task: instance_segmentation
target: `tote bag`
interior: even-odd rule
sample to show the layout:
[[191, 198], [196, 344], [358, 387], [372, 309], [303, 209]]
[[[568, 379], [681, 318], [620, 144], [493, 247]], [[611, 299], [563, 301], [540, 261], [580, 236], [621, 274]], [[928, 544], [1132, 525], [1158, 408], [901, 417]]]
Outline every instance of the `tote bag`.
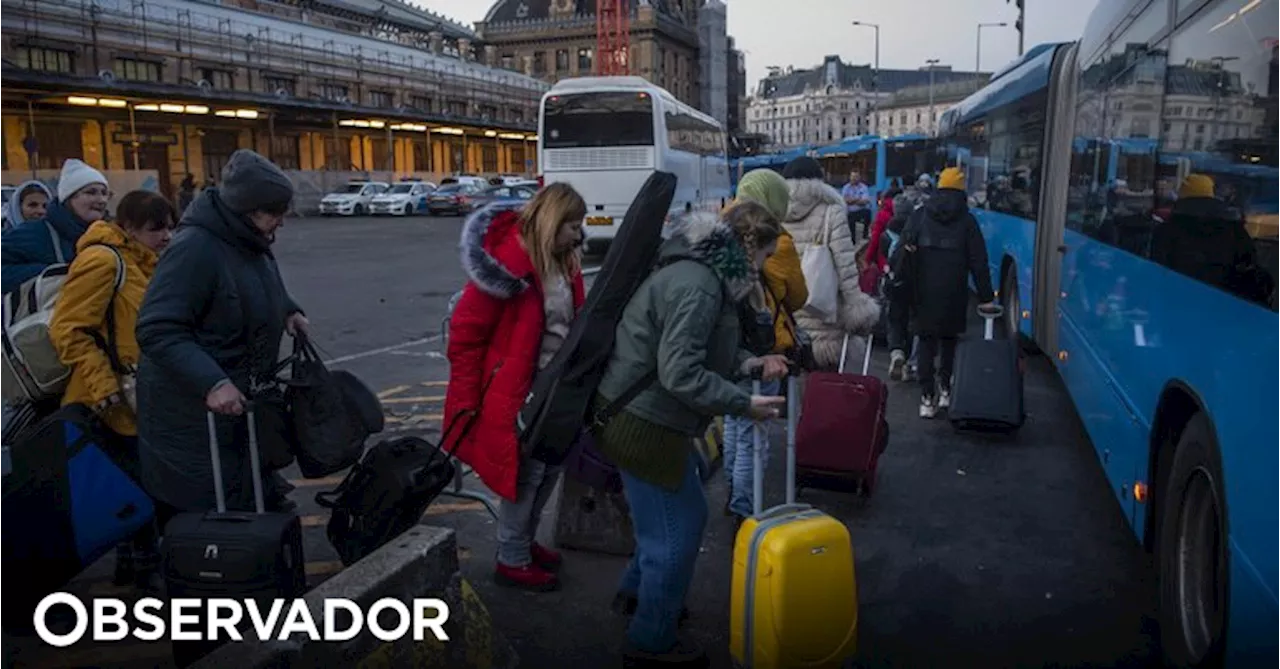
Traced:
[[831, 225], [829, 221], [824, 221], [824, 229], [820, 238], [806, 247], [801, 258], [801, 267], [808, 290], [808, 298], [802, 311], [824, 322], [834, 322], [837, 316], [838, 308], [839, 279], [833, 254], [830, 248]]

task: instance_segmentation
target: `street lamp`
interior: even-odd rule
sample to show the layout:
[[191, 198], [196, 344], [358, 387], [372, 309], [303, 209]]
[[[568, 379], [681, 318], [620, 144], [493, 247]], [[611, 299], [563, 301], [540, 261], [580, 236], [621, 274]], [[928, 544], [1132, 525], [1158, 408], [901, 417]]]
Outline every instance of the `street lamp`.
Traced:
[[992, 27], [1005, 27], [1009, 24], [1005, 22], [994, 22], [990, 23], [979, 23], [977, 27], [977, 43], [975, 67], [975, 74], [980, 73], [981, 45], [981, 32], [983, 28]]
[[874, 58], [874, 70], [872, 86], [873, 94], [873, 111], [872, 111], [875, 128], [877, 135], [879, 130], [878, 123], [878, 85], [879, 73], [880, 27], [878, 24], [860, 21], [853, 21], [851, 25], [871, 28], [875, 31], [874, 44], [875, 53]]
[[929, 94], [929, 135], [933, 137], [934, 133], [934, 77], [935, 65], [941, 62], [939, 59], [929, 59], [925, 62], [929, 70], [929, 86], [928, 90]]

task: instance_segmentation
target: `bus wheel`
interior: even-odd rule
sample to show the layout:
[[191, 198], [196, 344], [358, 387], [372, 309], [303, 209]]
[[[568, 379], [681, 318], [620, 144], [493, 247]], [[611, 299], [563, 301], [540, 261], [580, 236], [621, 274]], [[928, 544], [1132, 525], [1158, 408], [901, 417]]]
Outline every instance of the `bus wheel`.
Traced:
[[1190, 421], [1179, 439], [1166, 480], [1159, 488], [1163, 490], [1157, 511], [1158, 531], [1159, 616], [1161, 645], [1167, 667], [1221, 667], [1227, 613], [1228, 557], [1225, 501], [1220, 461], [1211, 426], [1204, 414], [1198, 412]]

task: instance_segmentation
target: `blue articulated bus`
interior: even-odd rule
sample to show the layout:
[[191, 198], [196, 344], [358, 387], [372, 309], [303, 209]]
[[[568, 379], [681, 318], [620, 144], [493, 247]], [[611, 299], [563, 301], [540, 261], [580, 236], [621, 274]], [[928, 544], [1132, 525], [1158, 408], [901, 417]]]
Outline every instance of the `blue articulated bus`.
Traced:
[[1161, 648], [1171, 667], [1273, 666], [1277, 659], [1278, 468], [1280, 464], [1277, 291], [1277, 0], [1106, 0], [1094, 11], [1079, 42], [1039, 45], [997, 74], [987, 86], [942, 115], [940, 158], [966, 170], [971, 207], [987, 239], [993, 283], [1005, 308], [1004, 331], [1050, 356], [1076, 406], [1121, 509], [1139, 541], [1152, 553], [1158, 574]]

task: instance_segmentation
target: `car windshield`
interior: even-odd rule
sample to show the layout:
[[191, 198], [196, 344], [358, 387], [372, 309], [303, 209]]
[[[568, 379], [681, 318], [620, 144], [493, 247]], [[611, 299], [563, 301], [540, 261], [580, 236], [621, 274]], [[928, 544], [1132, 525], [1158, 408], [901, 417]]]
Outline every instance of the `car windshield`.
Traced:
[[434, 192], [440, 194], [445, 194], [454, 193], [458, 192], [462, 190], [461, 186], [457, 184], [443, 186]]
[[345, 186], [342, 190], [338, 191], [339, 193], [354, 194], [360, 193], [363, 188], [365, 184], [361, 183], [350, 183]]
[[415, 184], [396, 184], [387, 191], [388, 194], [407, 194], [411, 192]]

